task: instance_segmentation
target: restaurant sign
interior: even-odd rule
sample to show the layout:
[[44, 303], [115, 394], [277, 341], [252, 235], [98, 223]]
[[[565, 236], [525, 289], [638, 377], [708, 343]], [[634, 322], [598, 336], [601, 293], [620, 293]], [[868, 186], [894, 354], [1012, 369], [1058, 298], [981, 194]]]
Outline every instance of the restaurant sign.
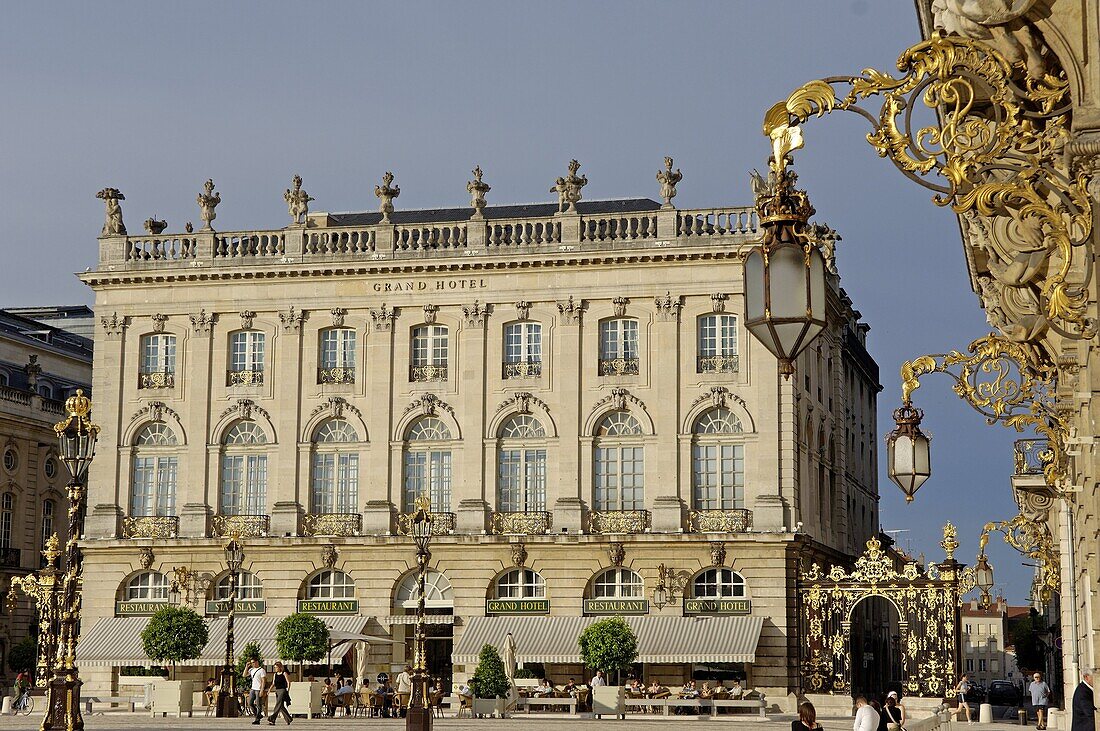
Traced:
[[496, 599], [486, 601], [486, 615], [515, 615], [538, 614], [549, 614], [551, 602], [547, 599]]
[[[243, 600], [239, 599], [235, 601], [234, 613], [242, 615], [262, 615], [266, 613], [266, 600]], [[206, 601], [206, 615], [227, 615], [229, 611], [230, 600]]]
[[170, 605], [166, 602], [162, 601], [116, 601], [115, 610], [116, 616], [151, 616], [161, 609]]
[[751, 601], [742, 599], [684, 599], [684, 615], [743, 615], [751, 613]]
[[298, 611], [303, 613], [324, 614], [358, 614], [359, 606], [358, 600], [298, 600]]
[[583, 610], [586, 615], [643, 615], [649, 613], [649, 601], [645, 599], [584, 599]]

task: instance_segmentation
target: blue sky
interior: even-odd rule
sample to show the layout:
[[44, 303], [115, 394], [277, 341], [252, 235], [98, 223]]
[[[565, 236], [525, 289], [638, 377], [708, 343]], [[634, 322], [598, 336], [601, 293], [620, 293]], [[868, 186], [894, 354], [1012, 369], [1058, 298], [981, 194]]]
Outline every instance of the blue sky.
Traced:
[[[216, 225], [223, 230], [283, 225], [287, 213], [281, 195], [295, 172], [303, 176], [315, 210], [366, 210], [377, 206], [372, 190], [385, 170], [394, 170], [404, 208], [465, 204], [468, 172], [477, 163], [484, 169], [491, 203], [551, 201], [548, 189], [573, 156], [582, 162], [588, 198], [657, 196], [654, 173], [667, 153], [685, 173], [676, 202], [681, 207], [749, 204], [748, 169], [763, 167], [769, 148], [759, 128], [767, 107], [810, 78], [876, 69], [893, 72], [897, 54], [919, 38], [913, 4], [902, 0], [723, 2], [521, 2], [17, 3], [7, 7], [0, 37], [5, 113], [0, 116], [0, 197], [6, 208], [0, 305], [91, 302], [91, 295], [71, 274], [94, 264], [103, 207], [94, 192], [111, 185], [124, 191], [127, 226], [135, 233], [150, 214], [169, 220], [171, 231], [199, 218], [194, 199], [206, 177], [213, 177], [223, 197]], [[837, 252], [844, 285], [872, 328], [869, 345], [882, 370], [879, 423], [885, 433], [899, 397], [897, 368], [907, 357], [961, 347], [990, 330], [969, 287], [955, 218], [873, 152], [865, 141], [866, 123], [853, 115], [836, 114], [806, 125], [807, 149], [796, 154], [796, 167], [819, 215], [844, 235]], [[1015, 515], [1009, 487], [1012, 433], [986, 424], [950, 392], [947, 378], [932, 376], [916, 395], [934, 439], [934, 474], [909, 507], [886, 478], [881, 479], [883, 529], [905, 529], [899, 543], [938, 557], [939, 526], [948, 518], [960, 525], [961, 559], [972, 562], [981, 523]], [[1025, 600], [1032, 571], [995, 538], [990, 556], [1011, 601]]]

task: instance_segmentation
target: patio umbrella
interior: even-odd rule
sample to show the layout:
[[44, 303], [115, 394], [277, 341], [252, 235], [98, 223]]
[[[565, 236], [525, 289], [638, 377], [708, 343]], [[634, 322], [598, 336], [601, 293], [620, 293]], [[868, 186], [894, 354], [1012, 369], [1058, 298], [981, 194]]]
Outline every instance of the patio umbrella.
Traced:
[[357, 643], [356, 650], [356, 671], [361, 687], [367, 687], [367, 671], [369, 656], [369, 646], [367, 642], [362, 641]]
[[503, 661], [505, 673], [510, 683], [514, 684], [516, 669], [516, 643], [512, 633], [508, 632], [506, 636], [503, 652]]

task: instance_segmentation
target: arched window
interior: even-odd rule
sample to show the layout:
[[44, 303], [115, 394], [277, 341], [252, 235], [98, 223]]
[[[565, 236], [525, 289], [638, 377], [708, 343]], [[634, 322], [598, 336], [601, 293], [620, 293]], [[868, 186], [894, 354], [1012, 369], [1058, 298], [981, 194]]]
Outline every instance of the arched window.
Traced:
[[321, 331], [319, 362], [318, 383], [354, 383], [355, 379], [356, 344], [356, 330], [349, 328], [332, 328]]
[[[263, 585], [259, 578], [251, 572], [243, 571], [238, 573], [237, 590], [237, 600], [258, 600], [263, 598]], [[214, 599], [219, 601], [231, 599], [230, 585], [232, 577], [227, 573], [218, 580], [215, 586]]]
[[333, 419], [323, 423], [314, 433], [310, 504], [310, 511], [315, 514], [338, 513], [354, 513], [358, 511], [358, 482], [359, 462], [358, 447], [359, 437], [355, 430], [345, 419]]
[[540, 421], [533, 416], [517, 413], [504, 422], [499, 431], [500, 439], [498, 450], [498, 507], [501, 512], [529, 512], [544, 511], [546, 507], [546, 449], [537, 443], [546, 438], [546, 432]]
[[174, 386], [174, 376], [176, 369], [176, 338], [175, 334], [157, 333], [142, 336], [140, 340], [140, 353], [139, 388], [170, 388]]
[[411, 340], [410, 382], [446, 381], [448, 377], [449, 332], [447, 327], [442, 325], [424, 325], [413, 328]]
[[541, 375], [542, 351], [542, 324], [535, 322], [517, 322], [506, 325], [504, 329], [504, 356], [503, 379], [537, 377]]
[[431, 512], [450, 512], [452, 452], [449, 445], [442, 443], [453, 439], [446, 423], [435, 417], [424, 417], [414, 423], [407, 431], [404, 453], [404, 499], [406, 512], [413, 510], [416, 498], [427, 494], [431, 503]]
[[12, 544], [13, 535], [13, 528], [14, 508], [15, 498], [13, 493], [9, 492], [5, 492], [0, 499], [0, 548], [10, 548]]
[[697, 373], [712, 372], [738, 372], [737, 327], [737, 319], [735, 315], [721, 314], [709, 314], [698, 318], [698, 340]]
[[322, 571], [310, 578], [307, 588], [307, 599], [351, 599], [355, 597], [355, 587], [354, 582], [349, 575], [341, 571], [331, 569]]
[[640, 575], [628, 568], [610, 568], [597, 575], [592, 582], [592, 599], [619, 599], [640, 598], [644, 597], [644, 583]]
[[221, 460], [221, 486], [219, 498], [219, 510], [222, 515], [266, 515], [267, 456], [262, 447], [267, 444], [267, 438], [260, 426], [253, 421], [238, 421], [228, 430], [223, 439], [223, 452]]
[[518, 568], [506, 572], [497, 579], [495, 586], [495, 599], [530, 599], [546, 597], [546, 586], [545, 581], [539, 573], [530, 569]]
[[695, 422], [693, 430], [693, 498], [695, 510], [724, 510], [744, 508], [744, 446], [730, 439], [742, 432], [741, 422], [727, 408], [716, 408], [702, 414]]
[[149, 423], [141, 429], [135, 437], [132, 464], [130, 511], [131, 517], [162, 516], [175, 516], [175, 496], [178, 470], [177, 439], [173, 431], [164, 423]]
[[227, 385], [231, 386], [244, 385], [258, 385], [263, 383], [263, 377], [265, 362], [265, 350], [266, 340], [265, 333], [252, 330], [244, 330], [235, 332], [230, 335], [230, 348], [229, 369], [227, 375]]
[[641, 510], [644, 506], [644, 449], [640, 438], [643, 433], [640, 423], [626, 411], [615, 411], [602, 418], [596, 430], [594, 483], [595, 487], [595, 509], [599, 511], [624, 510]]
[[[426, 608], [453, 608], [453, 592], [450, 582], [444, 574], [433, 569], [428, 569], [425, 574], [425, 590], [424, 595]], [[419, 595], [417, 575], [415, 571], [406, 575], [401, 581], [396, 592], [395, 606], [413, 609], [417, 607]]]
[[125, 601], [160, 601], [167, 602], [169, 598], [169, 581], [164, 574], [153, 571], [146, 571], [133, 576], [127, 583], [125, 589]]
[[697, 599], [713, 599], [742, 598], [746, 597], [745, 581], [741, 575], [727, 568], [714, 568], [705, 570], [696, 576], [692, 585], [693, 597]]
[[599, 361], [599, 375], [639, 375], [639, 329], [637, 320], [629, 318], [606, 319], [600, 322]]

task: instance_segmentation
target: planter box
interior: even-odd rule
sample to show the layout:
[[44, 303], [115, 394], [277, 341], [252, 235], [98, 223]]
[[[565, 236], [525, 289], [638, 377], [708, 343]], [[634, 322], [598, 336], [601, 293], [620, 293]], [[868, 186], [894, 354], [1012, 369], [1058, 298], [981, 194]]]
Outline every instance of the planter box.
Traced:
[[488, 717], [495, 716], [502, 719], [505, 715], [507, 699], [485, 699], [475, 698], [473, 701], [473, 706], [472, 710], [475, 717]]
[[625, 691], [623, 686], [599, 686], [592, 688], [592, 713], [596, 716], [608, 715], [625, 718]]
[[168, 681], [159, 681], [154, 687], [153, 698], [152, 715], [155, 717], [159, 715], [163, 716], [172, 713], [180, 717], [185, 713], [190, 717], [193, 710], [194, 681], [188, 680]]
[[307, 682], [293, 682], [290, 689], [291, 699], [288, 709], [292, 716], [305, 716], [309, 718], [320, 715], [322, 704], [321, 696], [325, 683], [316, 681], [311, 683]]

